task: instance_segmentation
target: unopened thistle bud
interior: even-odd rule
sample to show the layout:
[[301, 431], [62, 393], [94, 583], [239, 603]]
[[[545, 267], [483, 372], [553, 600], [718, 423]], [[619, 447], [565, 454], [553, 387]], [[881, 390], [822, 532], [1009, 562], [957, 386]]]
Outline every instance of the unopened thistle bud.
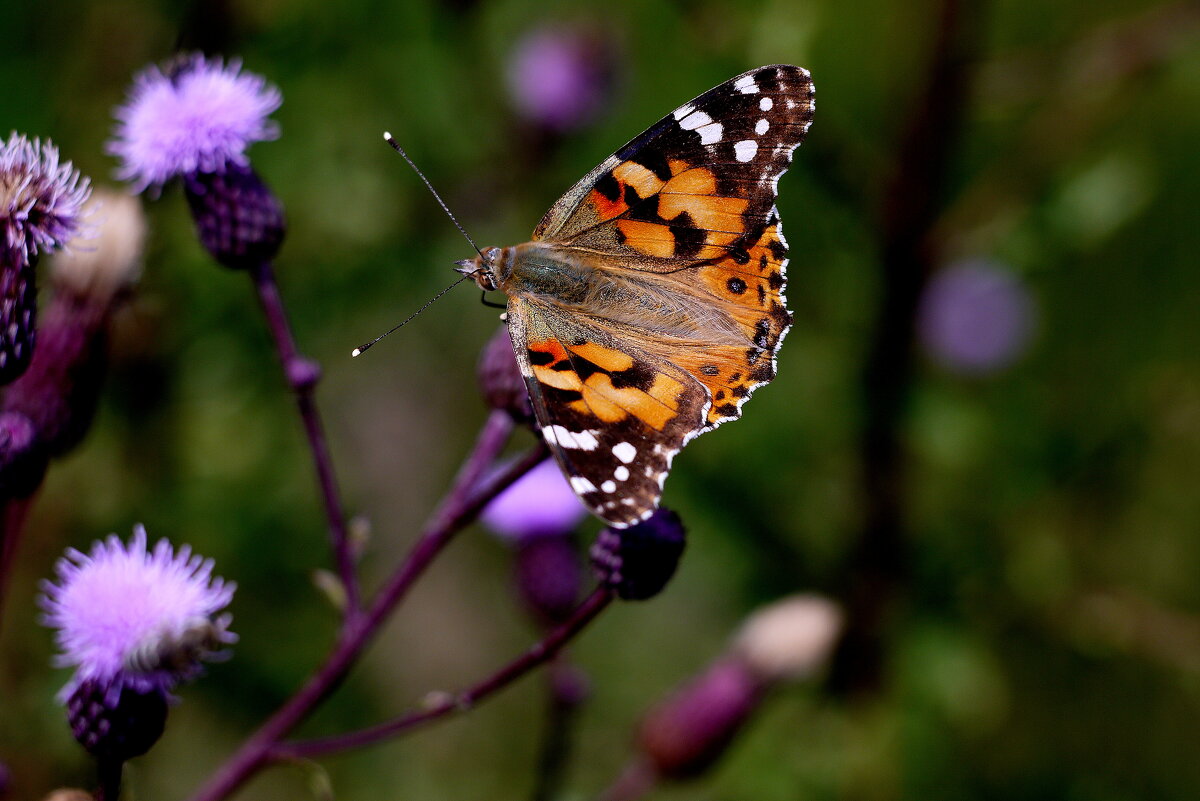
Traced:
[[477, 370], [479, 387], [485, 401], [491, 408], [506, 411], [516, 422], [523, 423], [532, 420], [532, 411], [528, 391], [516, 360], [507, 326], [501, 326], [485, 345], [480, 355]]
[[606, 528], [601, 531], [591, 549], [592, 565], [599, 581], [615, 591], [620, 598], [627, 600], [646, 600], [658, 594], [674, 574], [686, 545], [686, 533], [679, 515], [667, 508], [660, 508], [645, 520], [623, 529]]

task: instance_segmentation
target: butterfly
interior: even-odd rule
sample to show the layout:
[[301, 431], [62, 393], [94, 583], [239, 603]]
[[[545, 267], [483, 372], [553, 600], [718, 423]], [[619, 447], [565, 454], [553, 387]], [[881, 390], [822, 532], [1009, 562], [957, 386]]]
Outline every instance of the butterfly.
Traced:
[[775, 355], [793, 320], [783, 298], [788, 251], [776, 206], [777, 184], [814, 117], [814, 88], [808, 71], [791, 65], [768, 65], [737, 75], [676, 109], [594, 168], [549, 209], [526, 244], [482, 249], [478, 257], [458, 263], [483, 290], [507, 293], [507, 327], [541, 433], [577, 495], [594, 514], [618, 529], [645, 519], [658, 507], [673, 457], [693, 438], [741, 415], [741, 407], [754, 390], [776, 377]]

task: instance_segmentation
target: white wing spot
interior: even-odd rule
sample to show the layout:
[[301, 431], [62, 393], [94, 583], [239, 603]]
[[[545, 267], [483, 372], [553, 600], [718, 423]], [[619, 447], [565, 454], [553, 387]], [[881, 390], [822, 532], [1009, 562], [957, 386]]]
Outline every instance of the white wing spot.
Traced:
[[760, 99], [759, 108], [764, 111], [769, 111], [773, 106], [773, 100], [769, 97], [764, 97]]
[[721, 141], [723, 133], [723, 127], [721, 123], [713, 122], [697, 129], [697, 133], [701, 135], [701, 144], [704, 145], [714, 144]]
[[551, 425], [543, 428], [542, 433], [545, 440], [551, 444], [556, 444], [560, 447], [590, 451], [595, 449], [598, 445], [598, 441], [593, 431], [572, 432], [562, 426], [556, 425]]
[[611, 480], [607, 480], [601, 484], [601, 489], [606, 493], [613, 493], [617, 487], [615, 483]]
[[737, 142], [734, 146], [736, 159], [740, 162], [748, 162], [752, 160], [757, 153], [758, 145], [754, 140], [744, 140]]
[[759, 92], [759, 88], [752, 75], [744, 75], [734, 83], [734, 87], [744, 94], [751, 94]]
[[614, 471], [614, 477], [620, 481], [624, 481], [629, 478], [630, 472], [626, 466], [620, 464]]
[[755, 130], [756, 134], [760, 136], [766, 133], [769, 128], [769, 121], [765, 119], [761, 119], [756, 122]]
[[572, 488], [577, 494], [582, 494], [597, 491], [595, 485], [586, 478], [579, 476], [571, 476], [569, 480]]
[[623, 441], [618, 443], [612, 447], [612, 452], [614, 456], [622, 462], [628, 464], [637, 456], [637, 450], [632, 444]]
[[[681, 127], [686, 130], [694, 130], [702, 126], [712, 123], [712, 119], [708, 114], [703, 111], [693, 110], [690, 105], [686, 105], [674, 113]], [[680, 117], [679, 114], [685, 110], [689, 112], [686, 116]]]
[[695, 110], [694, 107], [689, 104], [685, 104], [673, 112], [674, 118], [679, 121], [690, 115]]

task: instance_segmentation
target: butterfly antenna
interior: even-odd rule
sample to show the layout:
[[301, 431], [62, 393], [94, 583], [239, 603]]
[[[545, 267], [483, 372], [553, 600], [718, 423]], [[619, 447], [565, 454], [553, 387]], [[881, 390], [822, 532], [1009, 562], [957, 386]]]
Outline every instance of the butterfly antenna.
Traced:
[[384, 338], [405, 325], [456, 286], [466, 280], [473, 277], [472, 274], [466, 274], [441, 291], [402, 321], [384, 333], [372, 340], [354, 349], [351, 354], [352, 357], [357, 357]]
[[482, 251], [467, 233], [430, 182], [400, 145], [389, 132], [384, 132], [383, 137], [394, 150], [399, 153], [420, 178], [432, 194], [440, 206], [457, 228], [479, 255], [483, 257]]

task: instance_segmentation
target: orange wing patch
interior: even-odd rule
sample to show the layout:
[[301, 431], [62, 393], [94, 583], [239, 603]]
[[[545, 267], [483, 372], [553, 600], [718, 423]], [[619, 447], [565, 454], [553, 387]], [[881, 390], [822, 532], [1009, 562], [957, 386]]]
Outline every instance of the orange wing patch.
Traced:
[[631, 416], [659, 432], [678, 416], [685, 385], [671, 376], [639, 364], [629, 354], [591, 342], [584, 342], [566, 349], [557, 338], [528, 343], [528, 350], [533, 376], [540, 384], [578, 395], [564, 403], [566, 407], [582, 415], [591, 415], [608, 424], [617, 423]]

